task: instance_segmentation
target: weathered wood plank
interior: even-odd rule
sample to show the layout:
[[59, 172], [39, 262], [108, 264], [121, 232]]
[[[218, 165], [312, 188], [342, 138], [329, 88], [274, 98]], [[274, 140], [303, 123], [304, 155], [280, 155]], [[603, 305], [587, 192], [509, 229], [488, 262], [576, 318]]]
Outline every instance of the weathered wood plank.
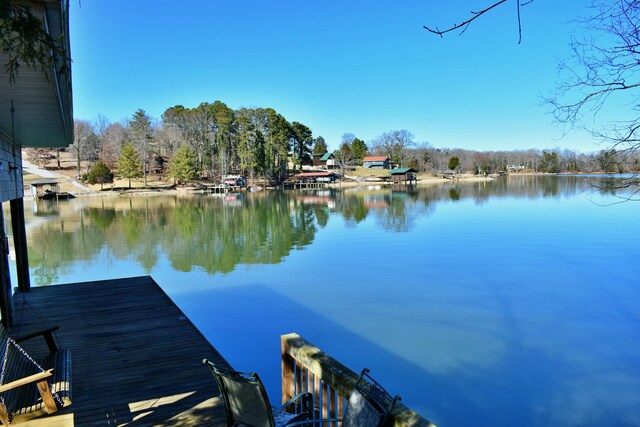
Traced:
[[[28, 293], [16, 293], [14, 300], [20, 324], [10, 332], [21, 335], [52, 325], [61, 326], [56, 335], [60, 346], [72, 352], [72, 404], [54, 414], [25, 422], [25, 426], [61, 427], [70, 425], [109, 426], [135, 423], [136, 426], [175, 426], [224, 425], [225, 419], [223, 402], [217, 398], [219, 394], [213, 378], [200, 361], [205, 357], [220, 365], [230, 367], [221, 355], [215, 350], [154, 281], [149, 276], [126, 279], [32, 288]], [[27, 349], [31, 353], [46, 353], [46, 343], [42, 340], [31, 340]]]

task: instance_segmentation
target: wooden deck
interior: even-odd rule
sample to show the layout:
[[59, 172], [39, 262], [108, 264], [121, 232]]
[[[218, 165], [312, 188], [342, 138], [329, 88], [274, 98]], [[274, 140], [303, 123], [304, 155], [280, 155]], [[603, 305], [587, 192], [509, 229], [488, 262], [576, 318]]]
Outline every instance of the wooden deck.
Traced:
[[[203, 358], [228, 366], [222, 357], [207, 341], [154, 281], [151, 276], [34, 288], [28, 293], [16, 293], [14, 301], [18, 325], [10, 331], [17, 336], [53, 325], [61, 326], [56, 334], [60, 347], [70, 349], [72, 354], [72, 404], [54, 414], [24, 422], [19, 425], [48, 427], [77, 426], [176, 426], [224, 425], [224, 408], [211, 373], [200, 363]], [[27, 341], [24, 346], [31, 354], [45, 351], [44, 340], [35, 339], [35, 344]]]

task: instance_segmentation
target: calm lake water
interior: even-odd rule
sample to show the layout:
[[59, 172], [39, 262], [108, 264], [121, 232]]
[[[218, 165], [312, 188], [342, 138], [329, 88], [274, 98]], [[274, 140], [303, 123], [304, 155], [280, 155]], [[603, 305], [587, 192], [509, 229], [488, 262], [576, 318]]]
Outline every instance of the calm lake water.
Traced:
[[280, 335], [295, 331], [357, 372], [364, 366], [393, 394], [402, 394], [404, 403], [441, 426], [638, 426], [640, 415], [640, 203], [614, 203], [626, 194], [594, 190], [585, 177], [503, 177], [492, 182], [426, 187], [407, 192], [381, 188], [316, 192], [260, 192], [231, 197], [209, 196], [88, 199], [59, 202], [25, 202], [32, 282], [42, 285], [150, 274], [236, 369], [261, 373], [273, 402], [280, 401]]

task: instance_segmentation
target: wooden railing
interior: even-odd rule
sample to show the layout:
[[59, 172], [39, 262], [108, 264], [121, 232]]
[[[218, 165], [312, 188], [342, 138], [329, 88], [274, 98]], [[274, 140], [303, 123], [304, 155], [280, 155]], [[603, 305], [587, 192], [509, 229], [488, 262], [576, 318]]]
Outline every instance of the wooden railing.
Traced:
[[[281, 336], [282, 362], [282, 402], [284, 403], [296, 394], [302, 392], [312, 392], [314, 399], [314, 404], [322, 419], [328, 419], [342, 418], [346, 404], [346, 400], [350, 394], [358, 378], [357, 374], [295, 333]], [[436, 426], [399, 402], [394, 408], [395, 427], [434, 427]], [[339, 423], [331, 423], [332, 426], [339, 426]]]

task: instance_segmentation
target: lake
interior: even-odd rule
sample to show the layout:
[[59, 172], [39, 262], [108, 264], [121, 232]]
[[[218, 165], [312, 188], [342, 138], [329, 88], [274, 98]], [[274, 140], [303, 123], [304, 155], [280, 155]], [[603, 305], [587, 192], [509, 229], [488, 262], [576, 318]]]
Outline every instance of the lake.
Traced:
[[236, 370], [260, 372], [273, 402], [280, 400], [280, 335], [295, 331], [358, 373], [365, 365], [392, 394], [401, 394], [405, 404], [441, 426], [637, 426], [640, 419], [640, 230], [638, 202], [619, 203], [630, 193], [594, 189], [594, 178], [570, 176], [501, 177], [494, 181], [394, 189], [374, 186], [317, 191], [271, 191], [222, 196], [215, 195], [97, 198], [55, 202], [25, 201], [32, 285], [36, 286], [150, 274]]

